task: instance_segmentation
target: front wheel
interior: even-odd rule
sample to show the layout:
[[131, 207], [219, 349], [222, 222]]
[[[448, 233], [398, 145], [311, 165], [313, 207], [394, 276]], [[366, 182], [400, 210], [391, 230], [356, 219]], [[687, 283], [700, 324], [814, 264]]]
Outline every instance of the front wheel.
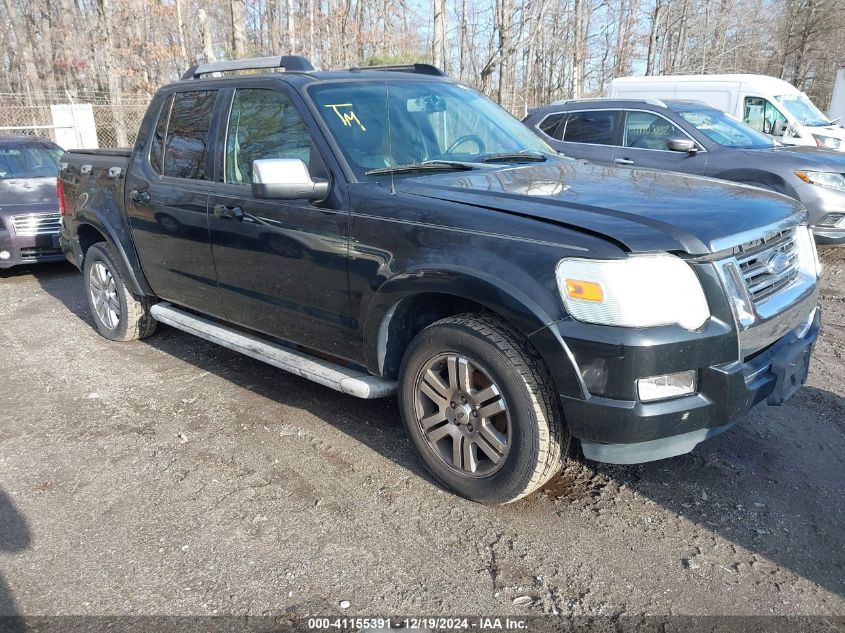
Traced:
[[509, 503], [529, 494], [544, 484], [560, 469], [569, 441], [551, 379], [544, 365], [528, 342], [502, 320], [486, 315], [462, 315], [441, 320], [424, 329], [410, 344], [400, 369], [399, 401], [404, 425], [426, 467], [439, 482], [467, 499], [492, 504]]
[[101, 335], [108, 339], [116, 341], [131, 341], [149, 336], [155, 331], [156, 323], [150, 313], [152, 302], [150, 297], [134, 295], [127, 287], [113, 247], [106, 242], [100, 242], [91, 246], [85, 254], [83, 271], [86, 296], [97, 329]]

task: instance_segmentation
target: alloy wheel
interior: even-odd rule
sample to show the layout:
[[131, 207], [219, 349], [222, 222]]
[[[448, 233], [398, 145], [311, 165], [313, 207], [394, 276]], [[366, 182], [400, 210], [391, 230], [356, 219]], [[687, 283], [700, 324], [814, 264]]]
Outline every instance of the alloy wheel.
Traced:
[[430, 449], [448, 467], [470, 477], [484, 477], [492, 475], [504, 465], [511, 443], [511, 418], [505, 398], [487, 371], [466, 356], [456, 353], [449, 353], [436, 356], [427, 362], [419, 373], [415, 385], [415, 408], [418, 424]]
[[120, 302], [118, 297], [116, 284], [113, 276], [107, 267], [101, 261], [95, 261], [90, 270], [89, 279], [90, 292], [94, 308], [101, 323], [110, 330], [116, 329], [120, 321]]

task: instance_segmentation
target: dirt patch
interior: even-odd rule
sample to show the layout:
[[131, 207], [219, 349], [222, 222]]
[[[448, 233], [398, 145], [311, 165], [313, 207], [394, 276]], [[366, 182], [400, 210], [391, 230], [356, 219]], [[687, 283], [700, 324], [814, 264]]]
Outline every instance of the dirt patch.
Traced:
[[574, 462], [540, 493], [507, 507], [489, 508], [458, 499], [434, 485], [419, 466], [399, 422], [395, 400], [368, 402], [346, 397], [166, 327], [145, 342], [113, 345], [91, 328], [78, 273], [68, 266], [50, 266], [0, 274], [0, 475], [0, 541], [11, 544], [0, 552], [0, 612], [31, 614], [237, 614], [295, 616], [318, 612], [353, 614], [557, 614], [613, 617], [626, 614], [845, 614], [845, 386], [845, 249], [825, 248], [822, 291], [823, 325], [808, 386], [783, 408], [758, 407], [734, 429], [701, 445], [690, 455], [629, 468]]

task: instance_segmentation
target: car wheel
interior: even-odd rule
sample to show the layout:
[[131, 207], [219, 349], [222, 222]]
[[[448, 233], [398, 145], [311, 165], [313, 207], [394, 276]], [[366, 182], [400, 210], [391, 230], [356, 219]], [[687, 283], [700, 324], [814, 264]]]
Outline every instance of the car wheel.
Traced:
[[112, 246], [106, 242], [100, 242], [91, 246], [85, 254], [83, 271], [86, 296], [97, 330], [106, 338], [116, 341], [131, 341], [149, 336], [155, 331], [156, 323], [149, 312], [153, 302], [150, 297], [134, 295], [126, 286], [125, 279]]
[[405, 427], [424, 464], [436, 480], [459, 495], [478, 502], [494, 504], [509, 503], [529, 494], [544, 484], [559, 471], [569, 443], [560, 405], [547, 370], [530, 343], [504, 322], [492, 316], [462, 315], [441, 320], [424, 329], [409, 345], [400, 368], [399, 402]]

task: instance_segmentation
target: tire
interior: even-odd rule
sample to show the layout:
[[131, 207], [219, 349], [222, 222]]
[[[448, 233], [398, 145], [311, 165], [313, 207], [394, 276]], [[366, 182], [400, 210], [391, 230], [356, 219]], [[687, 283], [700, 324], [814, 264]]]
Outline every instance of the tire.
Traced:
[[405, 353], [400, 369], [399, 402], [404, 425], [426, 468], [439, 483], [467, 499], [488, 504], [506, 504], [517, 500], [538, 489], [560, 470], [570, 442], [552, 380], [544, 364], [528, 341], [506, 323], [493, 316], [468, 314], [443, 319], [427, 327], [413, 339]]
[[103, 337], [115, 341], [129, 341], [144, 338], [154, 333], [157, 323], [150, 314], [150, 308], [153, 303], [152, 297], [134, 295], [126, 286], [124, 275], [114, 248], [108, 242], [100, 242], [91, 246], [85, 254], [83, 273], [85, 291], [89, 306], [96, 328]]

